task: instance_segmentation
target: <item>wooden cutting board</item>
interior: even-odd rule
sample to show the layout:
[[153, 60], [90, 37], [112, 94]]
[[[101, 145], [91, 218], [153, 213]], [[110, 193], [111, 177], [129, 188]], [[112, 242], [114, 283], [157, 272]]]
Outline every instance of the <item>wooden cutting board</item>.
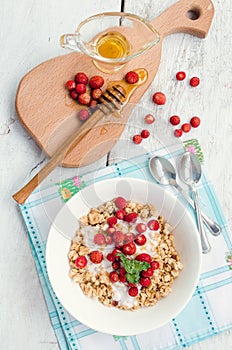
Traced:
[[137, 89], [131, 98], [130, 104], [124, 107], [122, 120], [106, 126], [106, 131], [102, 133], [102, 126], [93, 128], [79, 144], [63, 160], [62, 165], [68, 167], [80, 167], [95, 161], [111, 150], [123, 131], [133, 107], [141, 98], [153, 80], [159, 67], [163, 38], [167, 35], [178, 32], [186, 33], [205, 38], [209, 30], [214, 13], [214, 8], [211, 0], [180, 0], [151, 22], [160, 35], [160, 42], [146, 53], [126, 64], [119, 72], [112, 74], [105, 74], [98, 71], [91, 59], [82, 53], [76, 52], [53, 58], [39, 65], [29, 72], [20, 82], [16, 97], [16, 109], [20, 120], [29, 133], [50, 158], [61, 145], [80, 125], [77, 115], [78, 109], [83, 108], [70, 98], [65, 86], [65, 82], [73, 77], [79, 71], [84, 71], [88, 76], [101, 75], [105, 78], [105, 87], [109, 81], [121, 80], [128, 71], [138, 68], [145, 68], [148, 73], [148, 78], [146, 83]]

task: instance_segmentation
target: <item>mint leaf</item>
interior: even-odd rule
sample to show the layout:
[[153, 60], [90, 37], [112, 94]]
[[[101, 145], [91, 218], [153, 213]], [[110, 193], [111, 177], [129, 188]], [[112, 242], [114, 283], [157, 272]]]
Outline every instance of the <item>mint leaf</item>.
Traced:
[[119, 256], [127, 273], [126, 276], [128, 282], [133, 283], [138, 283], [140, 278], [140, 272], [144, 270], [146, 270], [150, 267], [150, 263], [138, 261], [134, 259], [128, 259], [124, 254], [120, 253], [118, 253], [117, 256]]

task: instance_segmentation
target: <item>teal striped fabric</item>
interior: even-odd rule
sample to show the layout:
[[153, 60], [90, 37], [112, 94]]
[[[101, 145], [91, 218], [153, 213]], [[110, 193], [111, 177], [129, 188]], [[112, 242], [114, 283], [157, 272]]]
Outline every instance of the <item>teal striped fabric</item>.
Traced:
[[[227, 311], [232, 309], [231, 297], [232, 293], [232, 237], [230, 233], [223, 213], [212, 185], [207, 178], [204, 171], [198, 187], [202, 209], [219, 223], [223, 229], [221, 236], [215, 237], [208, 235], [212, 249], [211, 253], [203, 256], [203, 262], [202, 271], [199, 282], [190, 302], [178, 316], [166, 325], [149, 333], [128, 337], [121, 337], [100, 333], [87, 327], [76, 320], [65, 310], [56, 296], [50, 284], [47, 273], [45, 256], [46, 242], [51, 224], [56, 215], [66, 201], [83, 188], [94, 182], [117, 177], [131, 177], [145, 179], [149, 181], [154, 181], [148, 170], [148, 162], [151, 156], [157, 154], [166, 156], [174, 163], [184, 150], [174, 145], [167, 155], [165, 149], [149, 153], [118, 163], [97, 171], [68, 179], [45, 189], [40, 189], [32, 193], [28, 201], [20, 209], [25, 222], [32, 251], [50, 317], [61, 350], [100, 350], [104, 349], [119, 350], [151, 350], [159, 349], [172, 350], [183, 349], [193, 344], [230, 329], [232, 325], [232, 313]], [[199, 158], [204, 160], [197, 140], [192, 140], [185, 144], [185, 148], [198, 154]]]

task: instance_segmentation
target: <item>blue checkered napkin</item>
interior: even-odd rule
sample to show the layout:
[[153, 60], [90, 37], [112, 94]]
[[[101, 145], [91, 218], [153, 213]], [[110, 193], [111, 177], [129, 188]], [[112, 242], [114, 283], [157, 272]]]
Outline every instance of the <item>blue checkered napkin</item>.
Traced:
[[[232, 309], [231, 297], [232, 293], [232, 238], [219, 203], [212, 186], [203, 172], [202, 178], [198, 187], [202, 209], [219, 223], [223, 229], [222, 235], [218, 237], [209, 236], [212, 252], [207, 255], [203, 255], [203, 265], [199, 283], [190, 301], [184, 310], [174, 319], [163, 327], [145, 334], [135, 336], [121, 337], [100, 333], [85, 326], [75, 319], [65, 310], [56, 296], [50, 284], [47, 273], [45, 257], [46, 242], [52, 221], [65, 202], [82, 188], [91, 184], [105, 179], [119, 177], [133, 177], [154, 181], [148, 171], [148, 161], [154, 152], [147, 154], [110, 166], [101, 170], [80, 176], [73, 177], [43, 190], [33, 192], [26, 204], [19, 207], [26, 225], [33, 255], [51, 320], [61, 350], [100, 350], [104, 349], [119, 350], [137, 350], [160, 349], [166, 350], [183, 349], [195, 343], [232, 328], [232, 313], [227, 311]], [[203, 160], [199, 145], [195, 139], [185, 144], [185, 148], [197, 154]], [[174, 147], [167, 156], [172, 162], [183, 153], [183, 149]], [[164, 149], [154, 153], [161, 155], [165, 155]]]

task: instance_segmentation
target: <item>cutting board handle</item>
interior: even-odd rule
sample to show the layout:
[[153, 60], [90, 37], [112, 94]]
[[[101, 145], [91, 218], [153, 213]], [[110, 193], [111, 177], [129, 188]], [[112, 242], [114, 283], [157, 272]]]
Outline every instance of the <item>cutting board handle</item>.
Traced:
[[214, 12], [214, 8], [213, 3], [209, 0], [181, 0], [171, 6], [159, 16], [152, 21], [151, 23], [160, 34], [161, 38], [173, 33], [181, 32], [190, 34], [201, 38], [205, 38], [208, 32], [213, 18]]

